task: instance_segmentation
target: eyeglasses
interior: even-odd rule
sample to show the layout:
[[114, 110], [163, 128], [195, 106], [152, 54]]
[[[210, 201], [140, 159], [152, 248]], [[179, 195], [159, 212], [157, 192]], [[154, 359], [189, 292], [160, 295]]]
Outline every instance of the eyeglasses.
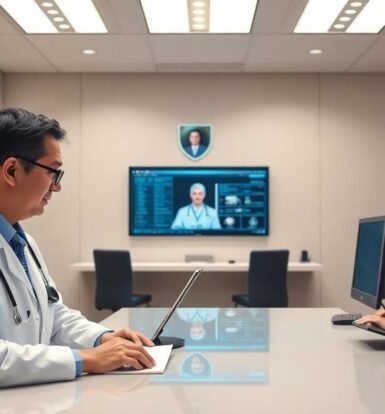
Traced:
[[22, 156], [14, 156], [14, 157], [30, 163], [44, 169], [48, 171], [52, 174], [52, 183], [57, 186], [60, 182], [64, 174], [64, 171], [60, 169], [55, 169], [37, 162]]

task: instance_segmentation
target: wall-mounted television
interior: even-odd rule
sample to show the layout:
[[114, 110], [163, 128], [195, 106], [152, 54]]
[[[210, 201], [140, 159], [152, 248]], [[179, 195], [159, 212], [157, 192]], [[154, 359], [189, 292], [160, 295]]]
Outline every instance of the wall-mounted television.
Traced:
[[269, 234], [269, 167], [155, 167], [141, 166], [129, 168], [129, 234], [138, 236], [153, 235], [244, 235], [265, 236]]

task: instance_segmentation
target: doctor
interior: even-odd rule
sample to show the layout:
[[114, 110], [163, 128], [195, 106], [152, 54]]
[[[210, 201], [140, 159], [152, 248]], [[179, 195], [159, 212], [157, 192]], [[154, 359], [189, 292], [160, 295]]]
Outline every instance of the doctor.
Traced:
[[0, 111], [0, 387], [55, 381], [72, 380], [83, 372], [100, 373], [115, 369], [125, 364], [138, 368], [154, 366], [154, 361], [142, 345], [153, 345], [151, 341], [140, 333], [127, 329], [114, 332], [98, 324], [88, 321], [77, 311], [70, 309], [64, 305], [35, 242], [20, 226], [20, 221], [43, 213], [53, 194], [60, 191], [64, 172], [60, 169], [62, 162], [59, 143], [65, 134], [56, 120], [20, 109], [7, 109]]
[[190, 145], [184, 147], [185, 151], [191, 156], [195, 158], [200, 156], [204, 154], [207, 150], [207, 146], [201, 144], [201, 132], [198, 130], [191, 130], [189, 134], [189, 139]]
[[206, 194], [206, 190], [204, 185], [200, 183], [195, 183], [190, 188], [190, 196], [192, 203], [179, 209], [171, 228], [174, 230], [193, 230], [197, 229], [208, 230], [216, 230], [221, 229], [221, 227], [217, 213], [215, 209], [210, 207], [204, 203], [204, 201]]

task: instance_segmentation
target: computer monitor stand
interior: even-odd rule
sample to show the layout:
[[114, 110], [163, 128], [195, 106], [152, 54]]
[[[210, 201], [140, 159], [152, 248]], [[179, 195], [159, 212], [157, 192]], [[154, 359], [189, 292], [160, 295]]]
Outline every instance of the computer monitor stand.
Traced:
[[173, 349], [181, 347], [183, 347], [185, 343], [185, 341], [183, 338], [173, 337], [163, 336], [159, 336], [161, 337], [158, 337], [154, 340], [153, 341], [155, 345], [169, 345], [171, 344]]

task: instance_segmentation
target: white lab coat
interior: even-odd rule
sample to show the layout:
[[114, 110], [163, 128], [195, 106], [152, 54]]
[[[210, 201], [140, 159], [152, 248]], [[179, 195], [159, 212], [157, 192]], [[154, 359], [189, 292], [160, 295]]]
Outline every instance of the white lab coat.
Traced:
[[[92, 348], [95, 341], [107, 328], [89, 321], [78, 312], [68, 308], [62, 303], [61, 295], [58, 303], [49, 304], [43, 279], [29, 251], [25, 249], [29, 270], [37, 296], [37, 300], [29, 282], [28, 278], [19, 260], [5, 239], [0, 234], [0, 266], [14, 296], [22, 318], [26, 320], [28, 309], [31, 315], [26, 322], [18, 325], [14, 320], [12, 305], [4, 285], [0, 279], [0, 387], [74, 379], [76, 372], [75, 362], [71, 349]], [[55, 286], [49, 274], [41, 253], [33, 239], [27, 234], [28, 240], [37, 257], [50, 284]]]
[[176, 216], [171, 228], [174, 230], [195, 230], [199, 229], [206, 230], [216, 230], [221, 229], [221, 227], [218, 216], [217, 211], [213, 208], [203, 203], [202, 210], [199, 214], [196, 214], [194, 208], [193, 203], [186, 206], [179, 209]]

